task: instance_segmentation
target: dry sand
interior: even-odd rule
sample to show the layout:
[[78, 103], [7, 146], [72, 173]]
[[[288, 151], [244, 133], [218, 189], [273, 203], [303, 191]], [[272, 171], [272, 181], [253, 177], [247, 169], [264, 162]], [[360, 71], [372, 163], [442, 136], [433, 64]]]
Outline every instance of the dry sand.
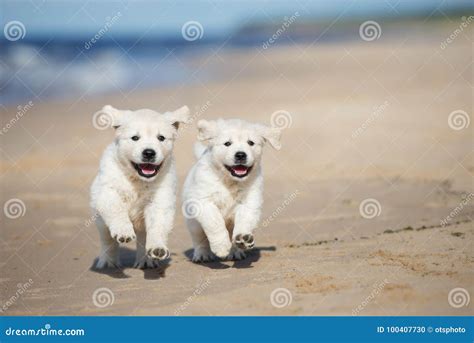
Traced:
[[[14, 197], [22, 200], [26, 207], [25, 215], [13, 220], [2, 215], [0, 265], [1, 304], [9, 315], [372, 315], [473, 315], [473, 303], [455, 309], [448, 301], [448, 292], [459, 287], [473, 295], [473, 212], [473, 134], [472, 127], [454, 131], [448, 124], [449, 113], [462, 109], [472, 117], [472, 27], [442, 51], [439, 44], [458, 26], [454, 23], [432, 28], [428, 23], [422, 32], [370, 42], [359, 41], [337, 44], [292, 45], [267, 49], [221, 50], [217, 55], [186, 59], [181, 62], [198, 68], [188, 83], [172, 88], [132, 92], [93, 98], [85, 96], [62, 102], [33, 101], [35, 105], [1, 137], [1, 204]], [[157, 270], [136, 270], [132, 268], [134, 245], [126, 245], [121, 253], [127, 267], [120, 271], [100, 272], [90, 269], [98, 252], [98, 234], [89, 221], [88, 192], [102, 151], [114, 136], [112, 130], [101, 131], [92, 127], [92, 114], [106, 103], [122, 108], [173, 109], [187, 103], [198, 118], [236, 117], [270, 123], [272, 113], [281, 109], [291, 113], [292, 126], [284, 131], [282, 151], [265, 150], [265, 225], [256, 231], [257, 247], [245, 261], [195, 265], [188, 260], [191, 242], [179, 212], [169, 246], [173, 253], [170, 263]], [[175, 149], [180, 182], [193, 162], [192, 145], [197, 132], [193, 126], [184, 129]], [[359, 204], [370, 197], [380, 202], [380, 214], [371, 220], [360, 216]], [[103, 286], [113, 293], [113, 302], [104, 308], [95, 306], [92, 293]], [[2, 127], [15, 116], [15, 107], [2, 110]], [[200, 81], [209, 70], [222, 75], [222, 81]], [[467, 198], [446, 226], [440, 223]], [[282, 291], [275, 300], [284, 307], [272, 306], [271, 293]], [[33, 282], [18, 296], [18, 283]], [[353, 135], [364, 123], [365, 129]]]

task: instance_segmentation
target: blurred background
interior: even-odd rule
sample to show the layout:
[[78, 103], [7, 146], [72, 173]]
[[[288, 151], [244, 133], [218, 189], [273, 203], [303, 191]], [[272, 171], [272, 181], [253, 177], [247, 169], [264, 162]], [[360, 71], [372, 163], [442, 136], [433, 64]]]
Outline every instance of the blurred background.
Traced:
[[[228, 77], [210, 67], [195, 72], [195, 67], [186, 57], [199, 55], [210, 56], [222, 49], [265, 48], [291, 44], [331, 44], [360, 39], [358, 27], [365, 20], [382, 20], [393, 25], [384, 27], [384, 36], [401, 35], [416, 21], [443, 21], [461, 15], [473, 7], [470, 0], [436, 0], [396, 1], [362, 0], [358, 1], [339, 0], [331, 1], [318, 0], [304, 1], [208, 1], [204, 0], [156, 1], [84, 1], [2, 0], [0, 5], [2, 25], [10, 30], [11, 37], [1, 36], [0, 67], [0, 88], [3, 105], [30, 98], [45, 99], [79, 95], [88, 96], [119, 91], [125, 93], [141, 88], [174, 85], [184, 82], [190, 83]], [[271, 43], [267, 41], [278, 31], [277, 38]]]
[[[474, 5], [472, 0], [298, 0], [294, 1], [224, 0], [154, 1], [0, 0], [0, 205], [0, 310], [13, 315], [374, 315], [473, 315], [473, 302], [452, 306], [451, 290], [461, 291], [461, 300], [473, 295], [474, 133], [472, 129]], [[134, 243], [122, 246], [123, 269], [100, 271], [93, 267], [99, 250], [98, 237], [89, 208], [89, 188], [97, 172], [101, 153], [114, 140], [114, 132], [98, 112], [106, 103], [121, 109], [149, 108], [163, 113], [188, 104], [194, 123], [181, 127], [175, 150], [179, 188], [195, 160], [192, 150], [197, 135], [196, 120], [235, 117], [283, 128], [282, 150], [265, 149], [263, 159], [265, 182], [262, 222], [255, 232], [256, 247], [244, 261], [195, 265], [189, 261], [191, 243], [178, 200], [175, 226], [168, 240], [172, 258], [160, 268], [142, 271], [133, 269]], [[109, 302], [97, 305], [97, 292], [105, 290]]]

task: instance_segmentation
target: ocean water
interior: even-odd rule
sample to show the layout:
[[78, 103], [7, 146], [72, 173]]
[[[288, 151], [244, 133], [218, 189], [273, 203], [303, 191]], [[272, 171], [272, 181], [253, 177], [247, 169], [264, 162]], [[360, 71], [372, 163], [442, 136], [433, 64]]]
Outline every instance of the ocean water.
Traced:
[[28, 100], [41, 101], [56, 99], [85, 97], [110, 93], [120, 93], [126, 95], [135, 90], [159, 85], [167, 86], [176, 84], [185, 78], [190, 72], [185, 65], [178, 63], [176, 59], [169, 56], [170, 50], [164, 47], [153, 47], [149, 49], [137, 49], [129, 51], [117, 46], [100, 46], [92, 51], [82, 51], [75, 47], [58, 45], [45, 47], [35, 44], [22, 44], [11, 48], [1, 56], [0, 73], [1, 101], [2, 105], [19, 104]]
[[[438, 16], [472, 12], [472, 1], [462, 0], [413, 0], [381, 1], [377, 0], [289, 1], [228, 0], [136, 1], [98, 1], [0, 0], [0, 18], [4, 33], [0, 40], [0, 103], [5, 106], [16, 105], [32, 100], [43, 101], [54, 99], [86, 97], [109, 93], [121, 93], [125, 96], [137, 89], [152, 87], [165, 87], [195, 80], [188, 78], [195, 66], [187, 61], [200, 54], [210, 54], [223, 47], [262, 48], [271, 36], [285, 23], [290, 25], [272, 46], [294, 42], [312, 41], [334, 22], [338, 25], [345, 22], [373, 20], [379, 18], [395, 18]], [[323, 44], [348, 39], [357, 39], [358, 31], [341, 29], [327, 32], [318, 43]], [[203, 71], [200, 75], [200, 83], [220, 76]]]

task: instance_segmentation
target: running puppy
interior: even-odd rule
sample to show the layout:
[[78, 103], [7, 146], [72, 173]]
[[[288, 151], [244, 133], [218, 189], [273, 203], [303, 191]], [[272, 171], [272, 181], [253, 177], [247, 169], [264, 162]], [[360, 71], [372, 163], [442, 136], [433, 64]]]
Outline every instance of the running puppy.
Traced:
[[195, 147], [195, 153], [198, 160], [189, 173], [185, 182], [183, 192], [183, 210], [194, 247], [193, 262], [205, 262], [213, 259], [215, 255], [220, 258], [239, 260], [245, 258], [245, 250], [250, 249], [254, 246], [254, 238], [251, 232], [257, 227], [260, 217], [262, 204], [263, 180], [261, 163], [262, 148], [267, 141], [275, 149], [280, 150], [280, 129], [236, 119], [226, 120], [220, 119], [216, 121], [199, 120], [198, 125], [198, 140], [206, 144], [206, 147], [198, 142]]
[[151, 268], [157, 266], [157, 261], [168, 258], [170, 254], [167, 248], [167, 237], [173, 226], [175, 211], [176, 187], [177, 181], [174, 158], [172, 152], [178, 129], [180, 123], [186, 123], [189, 119], [189, 109], [185, 106], [173, 112], [160, 113], [147, 109], [141, 109], [136, 111], [118, 110], [107, 104], [99, 114], [109, 119], [116, 131], [115, 140], [106, 149], [101, 159], [99, 171], [91, 187], [91, 203], [102, 246], [96, 268], [119, 267], [118, 252], [119, 243], [127, 243], [137, 238], [137, 251], [135, 268]]

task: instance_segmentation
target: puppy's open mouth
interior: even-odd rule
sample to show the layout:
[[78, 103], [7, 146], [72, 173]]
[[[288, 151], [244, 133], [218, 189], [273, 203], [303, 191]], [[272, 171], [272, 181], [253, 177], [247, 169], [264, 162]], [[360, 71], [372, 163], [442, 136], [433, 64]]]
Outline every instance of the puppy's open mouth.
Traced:
[[132, 162], [133, 166], [140, 176], [147, 178], [150, 178], [156, 176], [159, 171], [161, 167], [162, 163], [158, 164], [146, 163], [136, 163]]
[[239, 178], [242, 178], [248, 175], [250, 172], [253, 166], [248, 167], [248, 166], [241, 165], [237, 165], [229, 166], [225, 165], [226, 169], [230, 172], [232, 176]]

